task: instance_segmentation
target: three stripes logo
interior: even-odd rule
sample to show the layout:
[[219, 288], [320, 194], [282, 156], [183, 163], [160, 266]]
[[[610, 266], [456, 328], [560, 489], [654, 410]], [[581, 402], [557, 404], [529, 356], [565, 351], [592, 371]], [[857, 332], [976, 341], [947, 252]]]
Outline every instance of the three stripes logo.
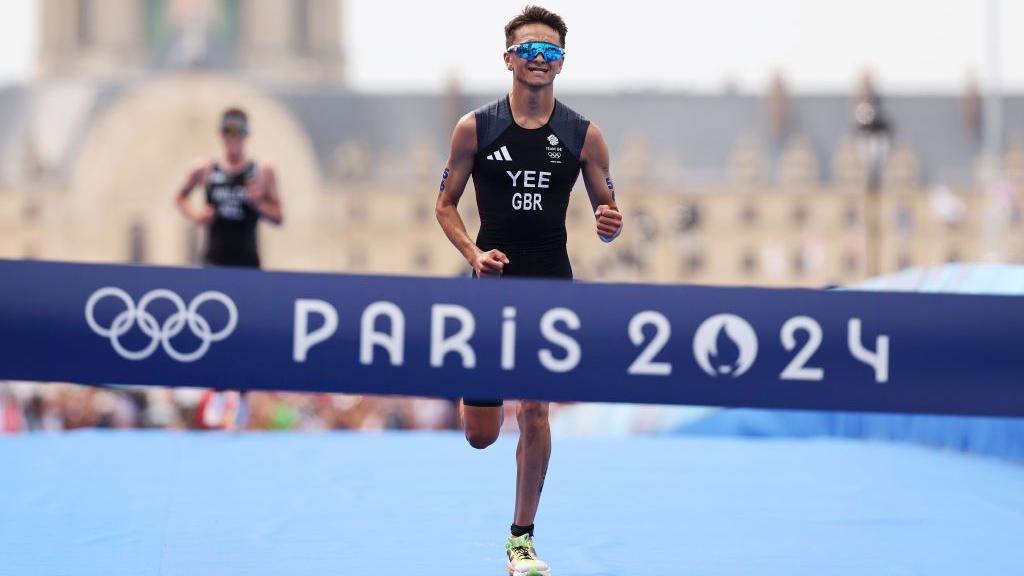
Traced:
[[486, 156], [486, 159], [490, 160], [507, 161], [512, 161], [506, 146], [502, 146], [500, 149]]

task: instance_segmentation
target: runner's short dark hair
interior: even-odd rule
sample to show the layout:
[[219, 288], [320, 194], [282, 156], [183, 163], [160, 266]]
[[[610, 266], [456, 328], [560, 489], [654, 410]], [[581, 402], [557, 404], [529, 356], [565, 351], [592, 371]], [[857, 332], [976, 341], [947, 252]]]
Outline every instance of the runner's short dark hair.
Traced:
[[506, 47], [512, 46], [514, 39], [515, 31], [519, 28], [525, 25], [535, 23], [545, 24], [558, 32], [560, 39], [560, 44], [563, 49], [565, 46], [565, 38], [567, 31], [567, 27], [563, 19], [559, 15], [540, 6], [527, 5], [522, 12], [507, 23], [504, 29], [506, 38]]
[[221, 117], [222, 121], [232, 117], [238, 118], [247, 123], [248, 121], [248, 117], [245, 111], [238, 107], [230, 107], [223, 112]]

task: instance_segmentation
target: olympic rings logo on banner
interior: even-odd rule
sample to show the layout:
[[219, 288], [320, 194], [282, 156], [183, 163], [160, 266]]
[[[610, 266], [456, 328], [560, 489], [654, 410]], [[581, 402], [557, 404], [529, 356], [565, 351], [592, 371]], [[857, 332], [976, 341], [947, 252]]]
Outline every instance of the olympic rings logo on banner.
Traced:
[[[167, 289], [155, 289], [145, 294], [136, 305], [128, 293], [119, 288], [107, 286], [96, 290], [89, 298], [85, 306], [85, 318], [90, 328], [98, 335], [109, 339], [115, 351], [125, 359], [136, 361], [150, 357], [160, 345], [172, 359], [182, 362], [192, 362], [204, 357], [213, 342], [221, 341], [231, 335], [237, 325], [238, 315], [236, 304], [225, 294], [218, 291], [206, 291], [199, 294], [186, 306], [184, 300], [177, 294]], [[203, 304], [211, 301], [218, 302], [224, 306], [228, 314], [227, 325], [214, 333], [208, 321], [198, 313], [198, 308]], [[95, 320], [94, 311], [98, 302], [109, 297], [120, 300], [126, 308], [115, 316], [109, 327], [103, 327]], [[172, 346], [171, 340], [182, 332], [186, 326], [200, 341], [199, 347], [190, 352], [180, 352]], [[130, 350], [124, 347], [120, 339], [136, 325], [151, 341], [140, 350]], [[147, 309], [153, 302], [162, 299], [171, 302], [175, 308], [175, 312], [166, 318], [161, 326], [157, 320]]]

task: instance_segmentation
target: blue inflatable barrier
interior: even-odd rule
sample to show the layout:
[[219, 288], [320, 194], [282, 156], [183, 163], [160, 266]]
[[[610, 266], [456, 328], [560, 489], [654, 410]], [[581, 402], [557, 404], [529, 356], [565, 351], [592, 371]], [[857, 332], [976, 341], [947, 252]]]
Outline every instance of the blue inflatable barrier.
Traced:
[[839, 437], [844, 438], [911, 442], [935, 447], [946, 448], [1024, 462], [1024, 419], [1012, 418], [910, 414], [877, 414], [780, 410], [728, 409], [713, 412], [705, 417], [677, 427], [673, 433], [682, 435], [778, 438]]

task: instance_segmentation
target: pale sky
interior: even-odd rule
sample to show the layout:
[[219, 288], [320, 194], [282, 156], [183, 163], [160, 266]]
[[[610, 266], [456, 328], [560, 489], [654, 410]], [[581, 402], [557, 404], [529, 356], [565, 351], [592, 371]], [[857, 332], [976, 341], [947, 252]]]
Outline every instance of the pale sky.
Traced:
[[[728, 84], [744, 91], [762, 91], [775, 70], [781, 70], [795, 91], [849, 91], [861, 70], [872, 68], [882, 90], [960, 92], [971, 69], [985, 83], [991, 76], [986, 47], [986, 11], [989, 5], [1000, 5], [1002, 79], [1007, 90], [1024, 92], [1024, 37], [1010, 23], [1024, 21], [1024, 1], [1008, 0], [684, 0], [550, 0], [545, 6], [562, 14], [568, 23], [567, 60], [558, 84], [561, 89], [613, 91], [659, 89], [719, 90]], [[370, 91], [441, 91], [448, 77], [456, 73], [467, 90], [489, 90], [507, 87], [508, 78], [499, 58], [504, 47], [502, 26], [528, 0], [435, 0], [431, 3], [388, 0], [344, 0], [343, 23], [350, 87]], [[3, 0], [0, 15], [0, 83], [23, 81], [31, 77], [38, 24], [35, 0]]]

